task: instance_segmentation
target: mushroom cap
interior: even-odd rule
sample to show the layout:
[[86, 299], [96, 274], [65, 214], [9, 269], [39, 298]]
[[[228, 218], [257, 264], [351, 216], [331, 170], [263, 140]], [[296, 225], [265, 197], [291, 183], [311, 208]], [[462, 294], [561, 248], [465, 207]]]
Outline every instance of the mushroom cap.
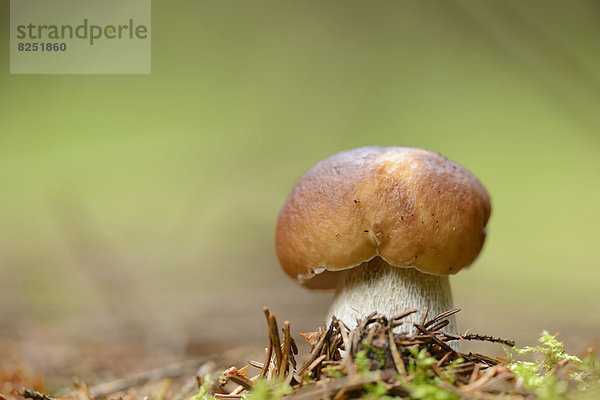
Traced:
[[413, 267], [425, 273], [440, 275], [454, 274], [473, 262], [482, 248], [486, 234], [485, 228], [491, 212], [490, 198], [485, 188], [467, 169], [437, 153], [417, 148], [401, 147], [364, 147], [338, 153], [318, 163], [302, 176], [288, 197], [279, 214], [276, 230], [276, 251], [281, 267], [289, 276], [308, 288], [332, 289], [343, 272], [379, 256], [389, 264], [398, 267]]

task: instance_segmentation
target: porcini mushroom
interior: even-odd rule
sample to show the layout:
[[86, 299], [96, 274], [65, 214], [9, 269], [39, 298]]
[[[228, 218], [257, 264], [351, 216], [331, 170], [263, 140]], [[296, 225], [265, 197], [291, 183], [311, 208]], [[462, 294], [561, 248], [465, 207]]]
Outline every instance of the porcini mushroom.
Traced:
[[[288, 197], [279, 214], [276, 231], [276, 251], [283, 271], [302, 285], [312, 289], [337, 289], [328, 317], [335, 316], [349, 326], [355, 326], [357, 317], [363, 317], [374, 311], [390, 317], [412, 308], [420, 310], [427, 306], [432, 316], [453, 308], [449, 277], [471, 264], [481, 250], [486, 234], [486, 226], [491, 210], [489, 194], [477, 178], [462, 166], [436, 153], [421, 149], [404, 147], [365, 147], [338, 153], [318, 163], [302, 176]], [[450, 316], [449, 332], [458, 332], [454, 319]], [[419, 317], [415, 314], [412, 322], [417, 322]]]

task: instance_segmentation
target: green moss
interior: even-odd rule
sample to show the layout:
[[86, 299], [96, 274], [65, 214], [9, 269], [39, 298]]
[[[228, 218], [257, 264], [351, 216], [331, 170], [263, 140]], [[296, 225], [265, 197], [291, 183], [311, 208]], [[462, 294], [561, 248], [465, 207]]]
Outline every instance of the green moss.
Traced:
[[388, 390], [383, 382], [377, 382], [373, 383], [365, 384], [364, 387], [366, 394], [362, 397], [366, 400], [384, 400], [391, 399], [393, 397], [387, 396]]
[[202, 384], [199, 389], [197, 393], [188, 400], [216, 400], [214, 396], [212, 391], [214, 384], [213, 378], [209, 374], [203, 380]]
[[[279, 384], [271, 385], [266, 380], [262, 379], [256, 382], [253, 388], [248, 395], [242, 397], [249, 400], [278, 400], [293, 392], [292, 388], [288, 385], [284, 384]], [[188, 400], [217, 400], [213, 395], [214, 378], [213, 380], [209, 375], [203, 381], [203, 382], [197, 393]]]
[[338, 370], [337, 370], [330, 365], [329, 365], [325, 367], [325, 375], [331, 378], [340, 378], [344, 376], [343, 373]]
[[284, 397], [293, 393], [293, 389], [289, 385], [281, 383], [274, 385], [270, 385], [266, 380], [262, 379], [256, 382], [249, 395], [243, 397], [249, 400], [278, 400]]
[[538, 341], [540, 342], [541, 346], [531, 347], [527, 346], [522, 349], [515, 348], [514, 351], [520, 354], [524, 354], [537, 353], [546, 356], [542, 362], [542, 365], [549, 371], [559, 363], [564, 360], [568, 360], [577, 364], [582, 364], [582, 361], [578, 357], [565, 353], [564, 344], [555, 338], [558, 335], [550, 335], [547, 331], [543, 331]]
[[367, 372], [369, 371], [370, 361], [365, 350], [361, 350], [355, 354], [354, 361], [356, 368], [357, 371], [362, 373]]
[[377, 369], [378, 369], [382, 368], [385, 364], [386, 360], [386, 353], [384, 349], [378, 348], [374, 346], [366, 340], [362, 340], [362, 344], [368, 351], [373, 353], [377, 358], [378, 362]]
[[413, 357], [410, 361], [408, 371], [414, 378], [409, 382], [405, 382], [403, 386], [410, 392], [410, 399], [435, 400], [459, 400], [458, 396], [450, 391], [439, 386], [441, 379], [437, 377], [432, 368], [435, 363], [436, 365], [437, 360], [429, 356], [425, 349], [419, 350], [416, 348], [411, 348], [410, 351]]
[[[521, 349], [517, 348], [511, 349], [516, 353], [522, 355], [530, 354], [541, 358], [536, 361], [524, 361], [516, 360], [510, 351], [505, 350], [511, 362], [506, 367], [519, 377], [523, 379], [524, 387], [532, 391], [541, 400], [560, 400], [578, 397], [567, 394], [570, 385], [574, 387], [575, 391], [581, 393], [593, 387], [597, 388], [600, 383], [600, 369], [596, 365], [591, 355], [583, 361], [578, 357], [566, 353], [563, 343], [558, 340], [555, 335], [551, 335], [547, 331], [543, 331], [538, 341], [542, 345], [533, 347], [527, 346]], [[565, 360], [569, 362], [569, 375], [570, 381], [559, 380], [553, 370], [557, 365]]]
[[310, 371], [304, 376], [303, 380], [303, 384], [306, 385], [311, 384], [313, 380], [313, 376], [312, 371]]

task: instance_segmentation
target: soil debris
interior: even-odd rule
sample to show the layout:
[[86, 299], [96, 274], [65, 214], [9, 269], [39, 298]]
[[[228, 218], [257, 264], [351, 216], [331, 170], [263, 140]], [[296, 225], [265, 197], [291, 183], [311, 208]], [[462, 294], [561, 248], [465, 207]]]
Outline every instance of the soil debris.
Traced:
[[[290, 321], [285, 321], [280, 329], [275, 315], [266, 306], [263, 310], [267, 325], [267, 343], [264, 362], [251, 360], [243, 367], [232, 366], [223, 370], [216, 380], [207, 375], [216, 368], [213, 362], [205, 359], [180, 363], [87, 388], [83, 382], [76, 382], [74, 391], [64, 396], [53, 397], [38, 391], [26, 389], [14, 392], [19, 396], [34, 400], [138, 400], [142, 399], [179, 400], [249, 399], [254, 400], [317, 400], [321, 399], [346, 400], [359, 398], [378, 399], [444, 399], [448, 400], [471, 399], [571, 399], [566, 394], [600, 383], [600, 369], [594, 360], [594, 351], [590, 350], [585, 362], [566, 353], [554, 335], [544, 332], [539, 340], [544, 347], [513, 349], [518, 354], [537, 352], [546, 356], [546, 361], [539, 363], [519, 361], [495, 358], [481, 354], [460, 352], [460, 342], [478, 340], [514, 347], [514, 340], [473, 333], [456, 334], [444, 331], [448, 317], [460, 311], [454, 308], [431, 318], [425, 308], [417, 323], [410, 323], [414, 329], [410, 329], [406, 317], [417, 312], [414, 308], [392, 318], [373, 313], [356, 322], [356, 327], [350, 328], [333, 316], [331, 323], [300, 335], [309, 345], [311, 351], [298, 361], [298, 348], [291, 332]], [[153, 396], [142, 396], [134, 389], [154, 384]], [[178, 385], [172, 383], [175, 377], [189, 378]]]

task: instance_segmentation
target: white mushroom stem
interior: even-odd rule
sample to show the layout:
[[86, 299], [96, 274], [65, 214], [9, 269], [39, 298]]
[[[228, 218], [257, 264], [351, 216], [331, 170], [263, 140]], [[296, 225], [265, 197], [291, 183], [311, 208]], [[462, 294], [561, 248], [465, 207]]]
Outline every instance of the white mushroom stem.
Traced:
[[[391, 266], [381, 258], [377, 257], [370, 261], [347, 271], [338, 284], [333, 302], [328, 315], [328, 320], [335, 316], [351, 328], [356, 326], [356, 319], [364, 317], [375, 311], [387, 317], [392, 317], [413, 308], [419, 311], [403, 319], [408, 322], [420, 322], [424, 307], [428, 307], [428, 318], [432, 318], [441, 313], [453, 308], [452, 296], [448, 276], [440, 276], [423, 273], [413, 268], [402, 268]], [[448, 318], [450, 324], [442, 330], [452, 333], [457, 333], [457, 326], [453, 315]], [[397, 330], [411, 332], [412, 324], [404, 323]]]

